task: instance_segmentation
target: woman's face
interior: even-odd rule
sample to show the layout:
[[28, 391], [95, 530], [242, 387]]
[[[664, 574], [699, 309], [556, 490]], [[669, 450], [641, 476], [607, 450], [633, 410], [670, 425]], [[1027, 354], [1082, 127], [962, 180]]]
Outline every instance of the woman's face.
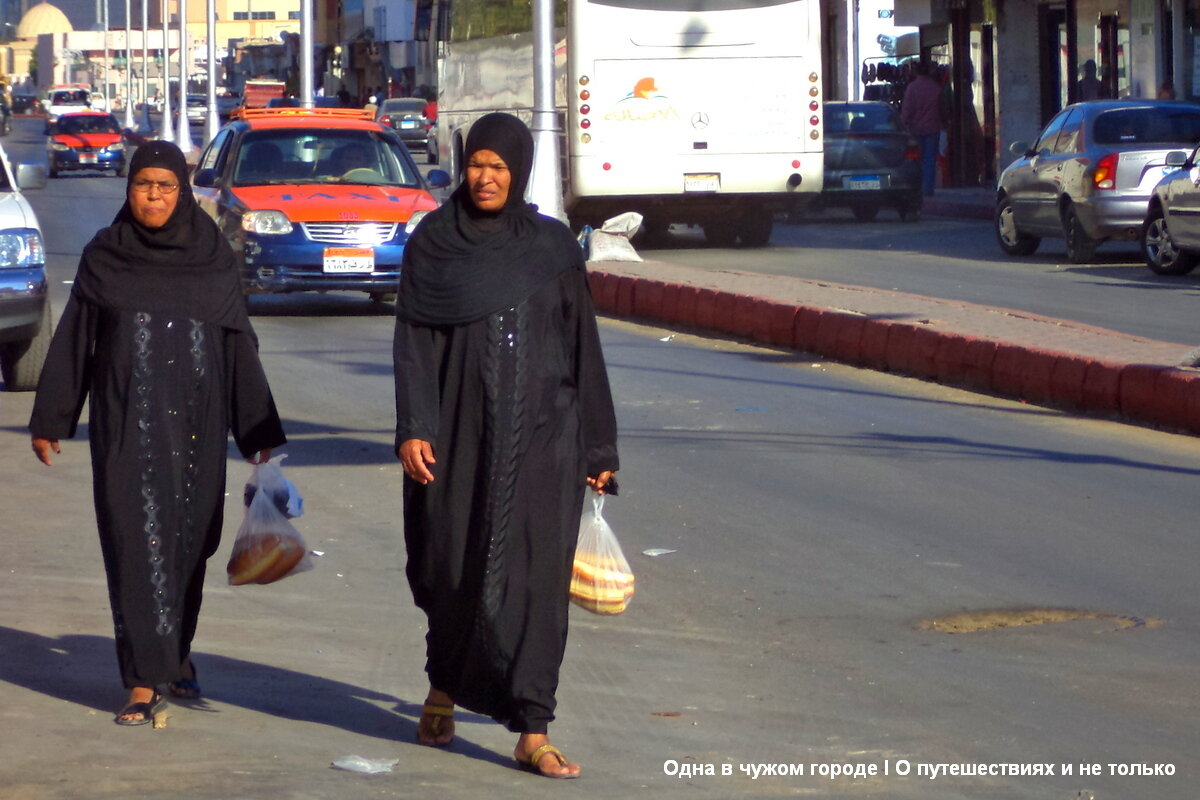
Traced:
[[179, 198], [179, 182], [175, 173], [167, 169], [154, 167], [147, 167], [138, 171], [131, 182], [128, 197], [132, 214], [139, 223], [149, 228], [159, 228], [165, 224], [175, 209]]
[[474, 152], [468, 159], [465, 171], [466, 179], [470, 192], [470, 196], [476, 207], [482, 211], [497, 212], [503, 209], [507, 201], [512, 178], [508, 166], [496, 152], [484, 149]]

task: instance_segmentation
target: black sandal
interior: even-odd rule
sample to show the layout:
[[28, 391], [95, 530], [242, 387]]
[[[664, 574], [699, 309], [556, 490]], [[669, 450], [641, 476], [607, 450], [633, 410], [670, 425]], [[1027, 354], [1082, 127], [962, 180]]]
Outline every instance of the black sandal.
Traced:
[[[129, 703], [115, 715], [114, 722], [119, 725], [126, 726], [138, 726], [153, 722], [153, 729], [166, 728], [168, 713], [168, 703], [164, 696], [155, 691], [151, 700], [147, 702]], [[124, 719], [125, 716], [141, 715], [132, 719]]]

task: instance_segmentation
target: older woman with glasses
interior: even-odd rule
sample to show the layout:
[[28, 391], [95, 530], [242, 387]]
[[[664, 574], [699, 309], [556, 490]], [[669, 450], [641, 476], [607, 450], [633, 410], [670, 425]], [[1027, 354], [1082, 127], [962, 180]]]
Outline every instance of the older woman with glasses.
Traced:
[[90, 395], [88, 434], [92, 459], [95, 508], [114, 621], [117, 657], [128, 700], [113, 720], [120, 725], [165, 724], [166, 703], [161, 690], [185, 699], [201, 694], [190, 652], [199, 614], [206, 562], [218, 547], [222, 528], [227, 440], [230, 430], [242, 455], [256, 464], [267, 461], [272, 450], [286, 442], [257, 350], [256, 338], [248, 318], [233, 253], [216, 225], [198, 207], [188, 184], [185, 157], [174, 144], [156, 141], [140, 147], [132, 159], [125, 203], [110, 226], [98, 232], [84, 250], [67, 305], [53, 337], [38, 388], [30, 425], [34, 454], [49, 467], [60, 450], [59, 439], [73, 437], [85, 399]]

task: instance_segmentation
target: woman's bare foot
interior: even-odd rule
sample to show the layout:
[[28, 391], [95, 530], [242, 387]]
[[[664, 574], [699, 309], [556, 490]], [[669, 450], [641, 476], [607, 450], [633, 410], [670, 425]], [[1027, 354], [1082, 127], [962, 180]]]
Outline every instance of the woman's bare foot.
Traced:
[[454, 740], [455, 727], [453, 717], [453, 700], [445, 693], [430, 687], [418, 725], [417, 737], [421, 745], [443, 747], [450, 744]]
[[514, 753], [514, 758], [528, 769], [550, 778], [577, 778], [581, 771], [580, 765], [571, 762], [556, 749], [545, 749], [537, 758], [537, 762], [533, 763], [530, 758], [541, 748], [549, 746], [548, 734], [522, 733]]

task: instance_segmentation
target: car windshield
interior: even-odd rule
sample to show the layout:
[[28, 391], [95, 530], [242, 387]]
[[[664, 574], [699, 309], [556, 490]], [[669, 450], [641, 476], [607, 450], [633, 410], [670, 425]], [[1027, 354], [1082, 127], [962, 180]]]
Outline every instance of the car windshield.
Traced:
[[898, 116], [890, 107], [883, 105], [848, 105], [844, 106], [827, 106], [824, 121], [825, 131], [832, 133], [872, 133], [877, 132], [892, 133], [904, 131]]
[[372, 131], [347, 130], [282, 129], [249, 133], [241, 145], [234, 174], [233, 185], [336, 183], [420, 187], [420, 177], [415, 167], [402, 151], [402, 146]]
[[115, 118], [110, 115], [88, 115], [84, 116], [68, 116], [60, 117], [56, 123], [57, 133], [64, 134], [78, 134], [115, 133], [119, 134], [121, 130]]
[[385, 101], [380, 110], [387, 113], [398, 113], [403, 112], [418, 113], [422, 113], [425, 105], [424, 101], [402, 99], [404, 100], [389, 100]]
[[74, 91], [57, 91], [52, 94], [51, 99], [51, 103], [55, 105], [82, 105], [87, 103], [88, 97], [87, 92], [82, 90]]
[[1161, 143], [1195, 145], [1200, 139], [1200, 109], [1193, 109], [1170, 107], [1117, 109], [1103, 112], [1097, 116], [1093, 124], [1092, 139], [1095, 144], [1118, 145], [1148, 143]]

